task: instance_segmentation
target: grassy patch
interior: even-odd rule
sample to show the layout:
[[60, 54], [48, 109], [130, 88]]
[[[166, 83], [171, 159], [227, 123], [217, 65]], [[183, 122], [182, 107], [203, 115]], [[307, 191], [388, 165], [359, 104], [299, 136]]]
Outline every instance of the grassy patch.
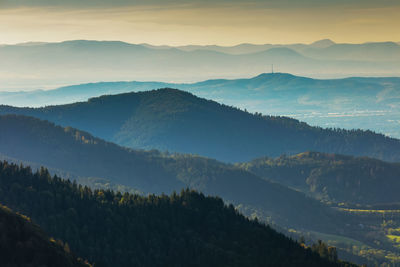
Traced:
[[400, 243], [400, 236], [396, 235], [386, 235], [389, 240], [396, 243]]
[[366, 246], [365, 244], [357, 240], [343, 236], [337, 235], [328, 234], [317, 232], [312, 232], [314, 231], [310, 232], [310, 233], [319, 239], [323, 240], [329, 244], [333, 245], [342, 244], [360, 246], [358, 247]]
[[367, 209], [358, 209], [342, 208], [338, 208], [339, 210], [347, 212], [360, 213], [377, 213], [381, 214], [390, 213], [399, 213], [400, 215], [400, 210], [385, 210]]

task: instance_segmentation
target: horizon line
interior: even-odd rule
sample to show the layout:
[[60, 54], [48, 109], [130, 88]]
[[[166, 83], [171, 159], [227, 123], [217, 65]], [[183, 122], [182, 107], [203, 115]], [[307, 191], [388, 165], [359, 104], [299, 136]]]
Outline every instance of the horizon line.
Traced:
[[139, 43], [135, 43], [121, 40], [111, 39], [67, 39], [60, 41], [31, 41], [12, 43], [0, 43], [0, 46], [26, 45], [33, 44], [31, 45], [48, 44], [59, 44], [69, 42], [79, 41], [98, 42], [118, 42], [127, 44], [132, 45], [147, 45], [157, 47], [161, 47], [165, 46], [175, 48], [191, 46], [198, 46], [203, 47], [212, 46], [229, 48], [244, 45], [256, 45], [254, 46], [271, 45], [281, 46], [290, 45], [311, 45], [323, 41], [329, 41], [335, 44], [343, 44], [358, 45], [369, 44], [392, 43], [400, 45], [400, 41], [386, 40], [388, 41], [377, 41], [355, 42], [336, 42], [329, 38], [323, 38], [310, 43], [295, 42], [285, 43], [258, 43], [244, 42], [231, 45], [225, 45], [213, 43], [207, 44], [201, 44], [191, 43], [179, 45], [165, 44], [157, 44], [145, 42]]

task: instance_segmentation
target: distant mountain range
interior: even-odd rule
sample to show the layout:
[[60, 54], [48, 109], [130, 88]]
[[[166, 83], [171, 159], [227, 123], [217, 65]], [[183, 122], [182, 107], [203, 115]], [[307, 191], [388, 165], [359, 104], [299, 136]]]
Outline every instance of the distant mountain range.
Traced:
[[[202, 46], [198, 45], [180, 46], [176, 48], [186, 51], [207, 50], [236, 55], [244, 54], [248, 54], [260, 52], [275, 48], [287, 48], [307, 57], [322, 60], [338, 60], [371, 61], [396, 61], [400, 60], [400, 52], [398, 44], [394, 42], [366, 43], [360, 44], [354, 44], [336, 43], [329, 39], [323, 39], [310, 44], [294, 44], [282, 45], [266, 44], [262, 45], [248, 44], [242, 44], [234, 46], [222, 46], [210, 45]], [[174, 47], [166, 46], [161, 46], [161, 47], [146, 45], [146, 47], [164, 49]]]
[[161, 89], [157, 90], [135, 93], [129, 93], [93, 98], [86, 102], [40, 108], [19, 108], [7, 106], [0, 106], [0, 114], [18, 114], [31, 116], [50, 121], [63, 126], [71, 126], [91, 133], [106, 140], [114, 142], [120, 145], [137, 149], [157, 149], [165, 151], [196, 154], [229, 162], [248, 161], [258, 157], [267, 156], [275, 157], [284, 154], [292, 155], [306, 151], [314, 151], [361, 156], [367, 156], [390, 161], [400, 161], [400, 141], [369, 131], [324, 129], [310, 126], [305, 123], [289, 118], [247, 113], [238, 109], [197, 97], [189, 93], [174, 89]]
[[293, 73], [297, 75], [331, 78], [354, 76], [398, 76], [400, 67], [400, 45], [393, 42], [356, 44], [337, 44], [327, 40], [320, 41], [310, 45], [301, 44], [285, 45], [260, 45], [244, 44], [232, 47], [208, 46], [192, 46], [176, 47], [129, 44], [123, 42], [75, 40], [58, 43], [35, 43], [0, 46], [0, 90], [12, 90], [52, 88], [63, 85], [101, 81], [140, 80], [147, 80], [185, 82], [198, 81], [214, 78], [237, 78], [254, 76], [260, 73], [270, 71], [272, 64], [277, 71]]
[[354, 78], [327, 80], [321, 80], [295, 76], [283, 73], [276, 73], [272, 74], [262, 74], [249, 79], [225, 80], [227, 79], [211, 80], [190, 84], [179, 84], [155, 82], [118, 82], [85, 84], [63, 87], [54, 90], [25, 92], [0, 92], [0, 104], [4, 104], [16, 106], [32, 106], [36, 107], [48, 105], [66, 104], [81, 101], [86, 101], [90, 98], [107, 94], [116, 94], [135, 91], [143, 91], [166, 87], [182, 89], [193, 93], [198, 96], [214, 100], [231, 106], [235, 106], [253, 112], [260, 112], [264, 114], [289, 116], [316, 126], [352, 129], [356, 128], [372, 130], [390, 136], [400, 138], [399, 118], [400, 114], [400, 78]]

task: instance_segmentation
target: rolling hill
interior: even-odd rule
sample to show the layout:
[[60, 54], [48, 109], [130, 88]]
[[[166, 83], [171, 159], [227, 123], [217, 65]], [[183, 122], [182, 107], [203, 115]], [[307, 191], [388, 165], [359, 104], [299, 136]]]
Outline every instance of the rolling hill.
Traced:
[[86, 101], [90, 98], [105, 95], [152, 90], [158, 88], [176, 88], [188, 91], [198, 96], [216, 101], [231, 106], [235, 106], [253, 112], [281, 116], [289, 116], [315, 126], [351, 129], [358, 128], [365, 130], [369, 129], [396, 138], [400, 137], [398, 122], [400, 115], [400, 78], [353, 78], [326, 80], [320, 80], [296, 76], [284, 73], [269, 74], [262, 74], [252, 78], [231, 80], [221, 79], [185, 84], [150, 82], [106, 82], [69, 86], [47, 91], [41, 90], [26, 92], [0, 92], [0, 104], [22, 107], [38, 107], [51, 105], [68, 104], [81, 101]]
[[238, 165], [245, 169], [254, 173], [261, 177], [280, 183], [304, 192], [317, 198], [337, 203], [346, 203], [354, 206], [355, 204], [366, 205], [379, 205], [400, 203], [400, 198], [398, 193], [400, 189], [400, 163], [389, 163], [369, 158], [358, 158], [347, 156], [314, 152], [306, 152], [300, 154], [288, 157], [284, 156], [277, 158], [262, 158], [251, 161], [251, 162]]
[[264, 114], [289, 116], [316, 126], [325, 127], [332, 127], [350, 129], [359, 128], [365, 130], [369, 129], [399, 139], [400, 133], [397, 119], [400, 115], [400, 78], [354, 78], [323, 80], [314, 79], [282, 73], [270, 73], [260, 75], [250, 79], [224, 80], [212, 80], [190, 85], [176, 85], [176, 87], [189, 91], [200, 97], [211, 99], [221, 103], [246, 109], [252, 112], [260, 112]]
[[367, 156], [389, 161], [400, 161], [400, 141], [369, 131], [356, 130], [324, 129], [310, 126], [305, 123], [290, 118], [248, 113], [235, 108], [197, 97], [189, 93], [173, 89], [161, 89], [146, 92], [130, 93], [93, 98], [86, 102], [40, 108], [18, 108], [7, 106], [0, 106], [0, 114], [18, 114], [31, 116], [50, 121], [63, 126], [71, 126], [91, 133], [106, 140], [114, 142], [120, 145], [137, 149], [155, 149], [175, 152], [196, 154], [229, 162], [241, 162], [264, 156], [276, 157], [282, 154], [295, 154], [307, 151], [316, 151], [361, 156]]

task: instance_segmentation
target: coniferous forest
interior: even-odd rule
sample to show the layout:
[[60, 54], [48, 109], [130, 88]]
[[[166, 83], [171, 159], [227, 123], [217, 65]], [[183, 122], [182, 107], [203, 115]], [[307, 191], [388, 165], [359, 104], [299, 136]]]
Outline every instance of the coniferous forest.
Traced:
[[[65, 250], [74, 252], [97, 266], [351, 266], [351, 264], [339, 262], [333, 253], [321, 257], [316, 248], [307, 248], [277, 232], [262, 223], [246, 218], [238, 213], [233, 206], [226, 206], [220, 198], [207, 196], [187, 189], [169, 196], [165, 195], [157, 196], [153, 195], [143, 196], [117, 192], [91, 189], [49, 174], [47, 170], [42, 168], [34, 174], [30, 168], [4, 162], [0, 162], [0, 201], [16, 211], [23, 213], [37, 223], [53, 237], [64, 241]], [[2, 238], [2, 242], [6, 242], [7, 236]], [[54, 262], [47, 266], [54, 266], [58, 263]], [[7, 220], [3, 213], [1, 220]], [[16, 236], [20, 230], [17, 225]], [[7, 227], [3, 222], [2, 227]]]
[[40, 227], [32, 223], [31, 219], [23, 215], [17, 214], [5, 206], [0, 206], [0, 254], [1, 266], [8, 267], [20, 267], [24, 266], [28, 267], [45, 266], [76, 267], [90, 267], [90, 264], [83, 260], [72, 255], [69, 245], [60, 240], [56, 240], [48, 237]]

